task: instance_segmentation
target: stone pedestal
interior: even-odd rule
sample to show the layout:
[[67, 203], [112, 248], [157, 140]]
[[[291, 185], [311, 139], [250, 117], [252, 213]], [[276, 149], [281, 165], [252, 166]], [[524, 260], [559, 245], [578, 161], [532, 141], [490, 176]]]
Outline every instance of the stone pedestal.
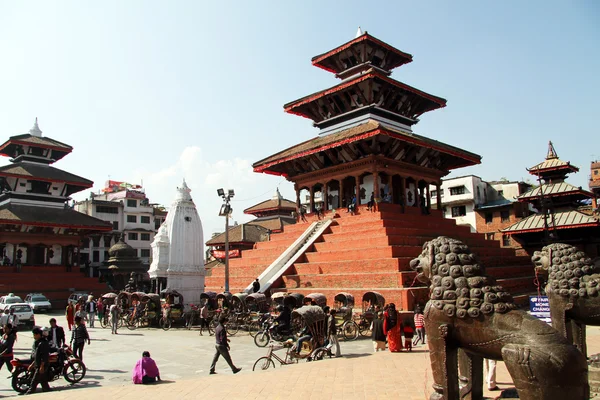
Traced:
[[600, 367], [592, 365], [589, 365], [588, 377], [590, 388], [590, 398], [600, 398]]
[[200, 304], [200, 295], [204, 290], [204, 270], [193, 273], [187, 272], [169, 272], [167, 282], [167, 287], [176, 289], [183, 297], [184, 304]]

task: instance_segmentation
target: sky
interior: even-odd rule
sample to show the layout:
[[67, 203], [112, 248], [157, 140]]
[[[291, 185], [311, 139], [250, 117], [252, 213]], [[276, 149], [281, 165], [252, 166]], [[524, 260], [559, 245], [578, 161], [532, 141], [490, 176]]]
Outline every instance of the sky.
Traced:
[[[376, 37], [414, 56], [412, 63], [396, 69], [391, 77], [448, 100], [446, 108], [423, 114], [414, 132], [482, 155], [482, 165], [456, 170], [450, 176], [474, 174], [486, 180], [529, 178], [526, 169], [543, 160], [550, 139], [561, 158], [581, 168], [569, 181], [586, 188], [591, 160], [600, 158], [598, 118], [600, 110], [600, 3], [593, 0], [571, 1], [404, 1], [286, 2], [272, 1], [106, 1], [98, 2], [64, 1], [57, 2], [39, 1], [0, 2], [0, 133], [4, 138], [28, 132], [37, 116], [43, 135], [73, 145], [74, 151], [54, 166], [95, 181], [94, 191], [100, 190], [108, 179], [142, 184], [151, 202], [169, 206], [175, 197], [175, 189], [185, 177], [203, 222], [205, 239], [223, 229], [224, 219], [218, 216], [221, 200], [215, 191], [221, 187], [235, 189], [233, 221], [244, 222], [250, 219], [242, 210], [272, 196], [277, 187], [285, 197], [294, 200], [293, 184], [282, 178], [252, 172], [252, 163], [319, 134], [308, 119], [284, 113], [283, 104], [338, 83], [333, 75], [311, 65], [310, 59], [354, 38], [358, 25]], [[89, 190], [73, 196], [76, 200], [89, 197]]]

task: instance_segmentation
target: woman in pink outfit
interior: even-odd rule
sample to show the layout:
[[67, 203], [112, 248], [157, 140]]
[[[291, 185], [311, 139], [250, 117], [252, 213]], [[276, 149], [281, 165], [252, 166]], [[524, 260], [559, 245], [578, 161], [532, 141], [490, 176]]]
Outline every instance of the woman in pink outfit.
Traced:
[[161, 381], [159, 370], [154, 360], [150, 357], [150, 353], [144, 350], [142, 358], [138, 360], [133, 370], [132, 379], [134, 384], [144, 384], [153, 383], [157, 381]]

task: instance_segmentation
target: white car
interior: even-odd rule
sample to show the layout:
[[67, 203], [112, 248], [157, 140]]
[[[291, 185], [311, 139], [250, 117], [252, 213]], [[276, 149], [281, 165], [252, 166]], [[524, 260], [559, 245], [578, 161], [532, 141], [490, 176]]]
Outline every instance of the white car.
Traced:
[[8, 294], [8, 295], [0, 297], [0, 311], [2, 311], [10, 305], [12, 304], [23, 303], [23, 300], [18, 296], [16, 296], [12, 293]]
[[28, 329], [33, 329], [35, 325], [35, 320], [34, 313], [31, 307], [26, 303], [18, 303], [14, 304], [7, 305], [9, 312], [14, 310], [14, 314], [18, 316], [19, 322], [18, 327], [20, 328], [24, 327]]
[[31, 293], [25, 298], [25, 302], [29, 304], [35, 313], [46, 312], [50, 311], [53, 308], [50, 302], [43, 294], [39, 293]]
[[88, 293], [82, 292], [75, 292], [71, 294], [68, 299], [68, 304], [72, 304], [75, 306], [80, 299], [82, 298], [86, 301], [87, 301], [88, 295]]

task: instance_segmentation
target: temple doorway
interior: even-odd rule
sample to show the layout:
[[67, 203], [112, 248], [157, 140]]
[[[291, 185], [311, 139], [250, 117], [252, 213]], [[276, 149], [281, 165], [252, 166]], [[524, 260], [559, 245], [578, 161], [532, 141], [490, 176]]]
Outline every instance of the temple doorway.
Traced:
[[46, 264], [45, 256], [45, 252], [46, 248], [44, 245], [37, 245], [28, 247], [27, 256], [27, 264], [31, 265], [40, 266]]

